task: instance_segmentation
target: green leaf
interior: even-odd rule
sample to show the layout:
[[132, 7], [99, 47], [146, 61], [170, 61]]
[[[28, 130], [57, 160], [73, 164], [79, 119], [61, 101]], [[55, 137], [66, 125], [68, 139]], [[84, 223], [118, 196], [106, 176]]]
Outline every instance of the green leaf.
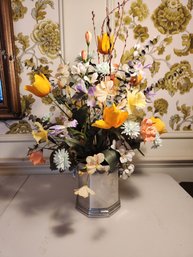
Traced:
[[80, 140], [79, 140], [72, 138], [65, 138], [64, 140], [69, 147], [74, 147], [78, 145], [82, 145], [81, 144]]
[[118, 153], [116, 151], [112, 150], [104, 150], [103, 153], [105, 157], [105, 161], [109, 164], [110, 168], [110, 172], [113, 172], [116, 168], [119, 161]]

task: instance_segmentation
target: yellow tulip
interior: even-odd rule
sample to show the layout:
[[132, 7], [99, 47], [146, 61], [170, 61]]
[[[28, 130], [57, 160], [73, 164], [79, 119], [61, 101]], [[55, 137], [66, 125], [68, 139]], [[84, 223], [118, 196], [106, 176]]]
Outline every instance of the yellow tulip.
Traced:
[[103, 120], [98, 120], [93, 123], [92, 126], [104, 129], [109, 129], [113, 127], [116, 128], [120, 127], [126, 120], [128, 117], [128, 113], [120, 110], [113, 104], [112, 106], [108, 107], [107, 106], [104, 110], [103, 116]]
[[151, 116], [152, 123], [153, 121], [153, 126], [155, 126], [157, 130], [159, 133], [160, 134], [168, 132], [167, 131], [165, 125], [165, 124], [160, 118], [152, 117]]
[[38, 145], [40, 141], [42, 142], [46, 142], [44, 141], [48, 142], [48, 131], [44, 130], [43, 126], [38, 122], [35, 122], [35, 124], [38, 129], [37, 133], [36, 131], [32, 131], [32, 134], [37, 143]]
[[98, 52], [102, 54], [108, 54], [112, 52], [113, 48], [114, 37], [112, 36], [110, 37], [106, 34], [108, 33], [104, 33], [102, 36], [98, 36]]
[[49, 94], [51, 90], [51, 85], [47, 78], [46, 78], [44, 74], [35, 74], [34, 79], [35, 77], [35, 79], [34, 83], [30, 86], [31, 85], [27, 85], [23, 88], [26, 90], [30, 92], [39, 97], [43, 97]]

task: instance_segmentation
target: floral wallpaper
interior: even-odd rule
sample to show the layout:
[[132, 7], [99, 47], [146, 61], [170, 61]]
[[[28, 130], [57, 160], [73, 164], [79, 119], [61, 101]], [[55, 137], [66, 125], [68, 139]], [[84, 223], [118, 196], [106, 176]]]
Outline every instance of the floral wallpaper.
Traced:
[[[168, 131], [193, 131], [193, 60], [192, 56], [193, 52], [193, 0], [162, 0], [153, 2], [149, 0], [131, 0], [128, 4], [128, 10], [125, 10], [125, 14], [122, 21], [124, 25], [122, 30], [119, 35], [119, 40], [128, 42], [121, 60], [123, 63], [128, 61], [131, 56], [133, 42], [136, 44], [145, 44], [151, 40], [154, 47], [148, 53], [149, 60], [145, 60], [151, 63], [150, 73], [146, 80], [149, 87], [154, 86], [156, 95], [153, 99], [153, 105], [147, 107], [147, 115], [157, 115], [162, 117], [166, 124]], [[17, 60], [17, 64], [20, 80], [20, 89], [23, 119], [19, 121], [12, 121], [0, 122], [0, 133], [31, 133], [30, 115], [53, 116], [58, 122], [60, 119], [60, 115], [56, 113], [54, 108], [48, 98], [39, 99], [31, 94], [23, 90], [23, 86], [33, 82], [33, 75], [37, 70], [42, 72], [49, 78], [55, 72], [60, 61], [58, 54], [60, 51], [60, 31], [58, 13], [58, 1], [50, 0], [12, 0], [12, 4]], [[115, 26], [119, 26], [118, 21], [118, 12], [115, 16]], [[44, 108], [40, 110], [38, 104], [41, 100], [44, 104]], [[77, 17], [77, 23], [80, 27], [81, 24]], [[144, 89], [148, 85], [144, 84]]]

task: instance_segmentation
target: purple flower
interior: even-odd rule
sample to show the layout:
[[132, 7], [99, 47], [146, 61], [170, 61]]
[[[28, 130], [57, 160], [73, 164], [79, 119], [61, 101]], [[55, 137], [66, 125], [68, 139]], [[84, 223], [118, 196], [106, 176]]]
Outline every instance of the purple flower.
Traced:
[[93, 96], [94, 96], [95, 90], [96, 92], [96, 87], [94, 86], [90, 87], [89, 87], [88, 91], [88, 95]]
[[77, 84], [75, 88], [77, 92], [83, 93], [87, 93], [87, 90], [84, 84], [78, 84], [78, 86]]

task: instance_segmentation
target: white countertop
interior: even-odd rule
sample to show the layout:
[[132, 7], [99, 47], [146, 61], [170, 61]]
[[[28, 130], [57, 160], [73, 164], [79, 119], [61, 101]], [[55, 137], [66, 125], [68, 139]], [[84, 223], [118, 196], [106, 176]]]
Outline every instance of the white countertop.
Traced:
[[42, 175], [20, 176], [0, 176], [0, 257], [116, 257], [193, 257], [193, 198], [186, 193], [170, 176], [162, 174], [134, 174], [126, 181], [121, 181], [120, 185], [121, 205], [121, 209], [109, 218], [97, 219], [88, 218], [75, 209], [75, 198], [73, 194], [73, 190], [75, 186], [75, 180], [69, 175]]

